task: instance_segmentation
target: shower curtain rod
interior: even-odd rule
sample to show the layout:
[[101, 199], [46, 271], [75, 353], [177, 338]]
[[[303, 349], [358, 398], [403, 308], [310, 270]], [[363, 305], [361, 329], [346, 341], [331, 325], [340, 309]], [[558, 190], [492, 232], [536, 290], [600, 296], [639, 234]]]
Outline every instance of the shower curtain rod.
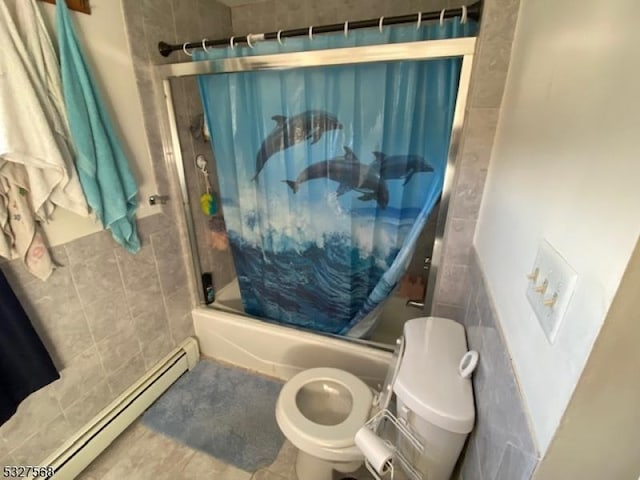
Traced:
[[212, 40], [204, 39], [200, 41], [189, 42], [182, 44], [170, 44], [160, 40], [158, 44], [159, 53], [166, 58], [173, 52], [181, 50], [186, 53], [188, 49], [193, 49], [207, 47], [218, 47], [234, 45], [241, 43], [245, 43], [251, 46], [253, 42], [267, 40], [276, 40], [284, 38], [343, 31], [358, 29], [410, 23], [435, 20], [452, 18], [463, 15], [466, 8], [466, 16], [477, 21], [481, 18], [482, 8], [482, 0], [468, 6], [429, 12], [421, 12], [413, 14], [389, 17], [383, 17], [358, 21], [301, 28], [256, 34]]

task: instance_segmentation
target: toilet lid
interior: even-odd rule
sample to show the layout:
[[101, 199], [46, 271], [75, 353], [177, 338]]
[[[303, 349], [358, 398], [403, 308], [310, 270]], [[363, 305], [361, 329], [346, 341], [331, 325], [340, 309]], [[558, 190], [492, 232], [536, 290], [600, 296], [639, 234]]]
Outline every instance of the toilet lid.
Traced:
[[[302, 440], [326, 447], [333, 448], [342, 448], [353, 445], [356, 432], [362, 427], [368, 418], [371, 410], [373, 397], [371, 390], [366, 384], [354, 375], [348, 372], [333, 368], [313, 368], [301, 372], [290, 379], [284, 386], [280, 393], [277, 408], [278, 415], [283, 421], [279, 423], [282, 430], [287, 434], [293, 434]], [[298, 405], [298, 393], [306, 386], [314, 382], [320, 382], [324, 380], [337, 383], [346, 389], [351, 394], [352, 404], [351, 409], [344, 420], [337, 424], [325, 425], [312, 421], [303, 414]]]

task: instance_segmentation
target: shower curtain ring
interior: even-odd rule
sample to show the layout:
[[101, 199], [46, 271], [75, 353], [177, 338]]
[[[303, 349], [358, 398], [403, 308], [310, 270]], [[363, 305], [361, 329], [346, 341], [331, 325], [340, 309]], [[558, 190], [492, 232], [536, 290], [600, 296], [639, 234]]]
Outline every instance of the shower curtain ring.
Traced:
[[206, 43], [207, 39], [205, 37], [202, 41], [202, 47], [205, 53], [208, 53], [208, 49], [206, 47]]
[[461, 8], [462, 8], [462, 13], [460, 23], [462, 24], [467, 23], [467, 8], [464, 4]]
[[309, 40], [313, 40], [313, 26], [310, 26], [309, 29], [309, 34], [308, 32]]
[[442, 26], [444, 23], [444, 18], [446, 9], [442, 9], [440, 15], [440, 25]]
[[188, 43], [186, 41], [183, 45], [183, 51], [187, 56], [191, 57], [194, 55], [191, 53], [189, 53], [186, 47]]
[[251, 43], [251, 38], [253, 34], [250, 33], [246, 35], [246, 42], [250, 48], [254, 49], [252, 42]]
[[418, 12], [418, 16], [416, 29], [420, 29], [422, 20], [422, 12]]
[[235, 40], [234, 42], [235, 36], [232, 36], [230, 39], [230, 46], [233, 50], [235, 47]]
[[282, 30], [279, 30], [277, 33], [277, 41], [282, 47], [283, 43], [281, 39], [281, 36]]
[[382, 33], [383, 33], [383, 26], [384, 16], [381, 16], [379, 20], [379, 32]]
[[349, 22], [347, 21], [345, 21], [344, 26], [344, 34], [345, 38], [348, 37], [349, 29], [348, 31], [348, 26]]

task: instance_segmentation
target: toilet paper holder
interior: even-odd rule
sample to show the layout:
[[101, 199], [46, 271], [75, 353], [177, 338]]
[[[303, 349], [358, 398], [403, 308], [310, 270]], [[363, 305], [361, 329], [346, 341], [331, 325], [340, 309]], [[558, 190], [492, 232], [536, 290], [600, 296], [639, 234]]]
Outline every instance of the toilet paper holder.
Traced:
[[377, 435], [380, 425], [387, 420], [393, 428], [391, 434], [395, 439], [395, 445], [388, 438], [385, 443], [390, 443], [394, 447], [393, 455], [389, 470], [390, 476], [385, 473], [382, 476], [365, 456], [365, 465], [368, 470], [376, 480], [394, 479], [394, 470], [398, 463], [411, 480], [425, 480], [420, 472], [417, 470], [400, 450], [398, 445], [408, 446], [414, 449], [421, 454], [424, 450], [424, 443], [409, 427], [403, 419], [399, 419], [390, 411], [386, 409], [382, 409], [364, 424], [364, 427], [369, 429]]

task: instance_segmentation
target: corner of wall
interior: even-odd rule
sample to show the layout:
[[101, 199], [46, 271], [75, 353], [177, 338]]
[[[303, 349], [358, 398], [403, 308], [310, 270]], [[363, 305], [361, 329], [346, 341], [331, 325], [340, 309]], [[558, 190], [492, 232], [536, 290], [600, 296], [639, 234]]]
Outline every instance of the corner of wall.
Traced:
[[528, 480], [538, 463], [539, 455], [531, 430], [528, 416], [504, 339], [499, 319], [496, 314], [475, 249], [473, 249], [469, 272], [469, 296], [465, 310], [464, 321], [469, 347], [479, 352], [480, 360], [473, 377], [473, 381], [476, 409], [476, 424], [468, 442], [465, 455], [461, 465], [462, 476], [466, 479], [491, 479]]

